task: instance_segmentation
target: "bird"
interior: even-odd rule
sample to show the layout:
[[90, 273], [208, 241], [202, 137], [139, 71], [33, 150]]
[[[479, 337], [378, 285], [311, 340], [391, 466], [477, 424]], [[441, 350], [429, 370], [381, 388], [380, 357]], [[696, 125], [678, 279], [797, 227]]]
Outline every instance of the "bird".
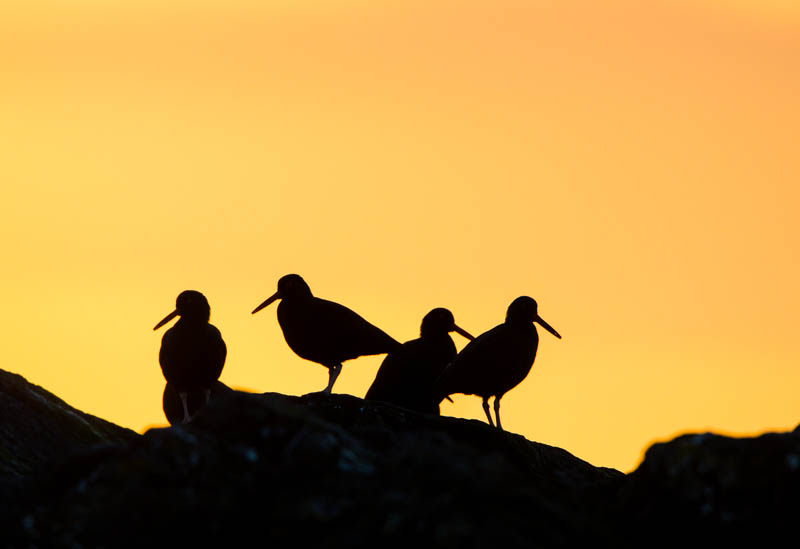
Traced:
[[382, 363], [373, 382], [364, 398], [368, 400], [377, 400], [392, 403], [408, 409], [424, 413], [439, 414], [438, 401], [435, 401], [433, 391], [435, 382], [456, 356], [458, 350], [448, 332], [454, 331], [471, 341], [475, 338], [456, 324], [452, 312], [445, 308], [434, 308], [423, 317], [420, 330], [420, 337], [406, 342], [397, 350], [388, 354]]
[[189, 412], [189, 395], [201, 392], [204, 398], [203, 405], [209, 400], [212, 387], [221, 375], [227, 352], [227, 348], [219, 330], [209, 323], [210, 307], [206, 298], [201, 292], [186, 289], [177, 296], [175, 310], [160, 321], [152, 330], [157, 330], [177, 316], [181, 318], [163, 335], [159, 355], [159, 362], [165, 379], [178, 394], [183, 408], [182, 423], [188, 423], [194, 415]]
[[539, 316], [537, 302], [529, 296], [519, 296], [508, 307], [505, 322], [480, 335], [465, 346], [443, 373], [436, 384], [435, 395], [438, 402], [452, 394], [459, 393], [481, 396], [485, 414], [490, 425], [494, 426], [489, 408], [488, 399], [493, 396], [497, 428], [502, 429], [499, 412], [501, 399], [503, 395], [520, 383], [528, 374], [535, 359], [539, 338], [534, 321], [560, 340], [560, 334]]
[[309, 286], [299, 274], [287, 274], [279, 279], [276, 292], [252, 311], [252, 315], [279, 299], [277, 318], [287, 344], [295, 354], [307, 360], [321, 364], [329, 369], [329, 381], [323, 393], [330, 394], [334, 384], [342, 369], [342, 362], [362, 356], [388, 353], [400, 347], [400, 343], [350, 309], [337, 303], [313, 296]]
[[[171, 425], [184, 423], [185, 413], [183, 406], [182, 400], [174, 388], [170, 383], [166, 383], [162, 397], [162, 408], [167, 419]], [[187, 408], [189, 416], [193, 418], [198, 411], [206, 404], [206, 394], [204, 389], [200, 391], [188, 392], [187, 397]], [[220, 381], [216, 381], [210, 388], [212, 396], [225, 392], [231, 392], [232, 390]]]

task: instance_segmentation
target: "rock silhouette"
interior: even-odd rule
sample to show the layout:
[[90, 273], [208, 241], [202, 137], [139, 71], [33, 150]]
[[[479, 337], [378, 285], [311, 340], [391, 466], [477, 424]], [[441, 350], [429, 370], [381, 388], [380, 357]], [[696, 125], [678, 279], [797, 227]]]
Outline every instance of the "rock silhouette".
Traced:
[[301, 397], [228, 391], [215, 396], [190, 423], [149, 430], [141, 436], [80, 412], [20, 377], [0, 370], [0, 449], [0, 531], [6, 547], [137, 547], [176, 542], [197, 546], [253, 542], [267, 546], [362, 547], [407, 547], [412, 543], [447, 547], [581, 547], [772, 546], [793, 538], [800, 505], [800, 433], [770, 433], [754, 438], [732, 438], [710, 434], [688, 435], [652, 447], [637, 470], [627, 475], [582, 461], [564, 450], [531, 441], [477, 421], [433, 416], [346, 395], [311, 394]]
[[53, 458], [79, 448], [108, 443], [123, 443], [139, 437], [135, 432], [77, 410], [43, 388], [28, 382], [21, 376], [0, 369], [0, 477], [20, 477], [32, 474]]

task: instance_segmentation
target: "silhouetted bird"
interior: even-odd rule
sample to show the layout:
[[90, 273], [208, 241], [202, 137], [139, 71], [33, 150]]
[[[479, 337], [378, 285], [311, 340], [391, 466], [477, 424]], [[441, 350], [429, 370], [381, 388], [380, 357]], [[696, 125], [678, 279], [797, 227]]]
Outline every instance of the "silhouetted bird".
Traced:
[[[166, 383], [162, 397], [162, 408], [167, 419], [171, 425], [179, 423], [185, 423], [185, 414], [182, 400], [172, 385], [168, 383]], [[187, 392], [187, 407], [189, 416], [193, 418], [196, 414], [206, 403], [206, 390]], [[220, 381], [216, 381], [210, 388], [212, 399], [221, 392], [233, 391]]]
[[181, 318], [163, 335], [159, 356], [159, 361], [165, 378], [178, 394], [182, 404], [184, 423], [191, 420], [188, 400], [190, 394], [203, 393], [205, 402], [209, 399], [212, 387], [221, 374], [226, 357], [227, 349], [218, 329], [209, 323], [210, 307], [205, 297], [199, 291], [185, 290], [177, 297], [175, 310], [159, 322], [153, 329], [156, 330], [177, 316]]
[[490, 425], [494, 425], [489, 410], [488, 397], [495, 396], [494, 405], [497, 427], [502, 429], [499, 414], [500, 401], [503, 395], [518, 384], [527, 376], [534, 362], [539, 339], [538, 334], [533, 322], [536, 322], [560, 340], [560, 335], [537, 314], [537, 302], [528, 296], [521, 296], [514, 300], [508, 308], [505, 322], [482, 334], [468, 344], [457, 356], [453, 362], [444, 372], [436, 385], [436, 396], [439, 402], [448, 395], [456, 393], [472, 394], [482, 397], [484, 410]]
[[435, 414], [439, 413], [438, 401], [434, 397], [434, 384], [457, 354], [456, 347], [448, 332], [455, 331], [471, 341], [474, 337], [456, 325], [453, 314], [446, 308], [435, 308], [425, 315], [422, 321], [419, 338], [405, 342], [399, 349], [388, 354], [382, 363], [374, 381], [364, 397], [369, 400], [378, 400], [395, 404], [416, 411]]
[[388, 353], [401, 346], [398, 342], [351, 310], [339, 304], [313, 296], [307, 283], [297, 274], [288, 274], [279, 279], [277, 292], [253, 310], [253, 314], [279, 299], [277, 317], [285, 339], [290, 348], [300, 357], [323, 365], [329, 369], [329, 382], [323, 392], [330, 393], [342, 367], [342, 362], [361, 356]]

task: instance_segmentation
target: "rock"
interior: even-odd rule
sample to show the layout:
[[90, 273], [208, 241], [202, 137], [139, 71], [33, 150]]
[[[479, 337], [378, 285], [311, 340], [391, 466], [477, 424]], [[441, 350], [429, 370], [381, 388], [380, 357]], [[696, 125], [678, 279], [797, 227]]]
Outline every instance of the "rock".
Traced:
[[795, 433], [770, 433], [750, 438], [735, 438], [705, 433], [683, 435], [669, 442], [655, 444], [648, 450], [642, 463], [621, 486], [611, 523], [619, 525], [610, 536], [617, 546], [665, 546], [685, 545], [689, 539], [695, 545], [722, 546], [752, 544], [756, 546], [768, 546], [791, 538], [800, 512], [800, 436]]
[[[302, 397], [224, 391], [215, 395], [190, 424], [150, 430], [141, 436], [78, 412], [40, 388], [28, 386], [21, 377], [4, 374], [0, 395], [5, 410], [3, 431], [21, 457], [4, 460], [5, 474], [0, 475], [0, 530], [5, 547], [135, 547], [176, 543], [181, 546], [256, 543], [267, 546], [358, 547], [516, 547], [647, 546], [768, 544], [781, 535], [790, 535], [799, 508], [800, 434], [787, 432], [740, 439], [710, 434], [685, 436], [651, 447], [639, 469], [629, 475], [592, 465], [562, 450], [495, 429], [480, 421], [426, 415], [346, 395], [309, 394]], [[57, 451], [43, 453], [50, 439], [58, 441]], [[53, 434], [53, 425], [67, 425]]]
[[99, 444], [121, 444], [140, 436], [134, 432], [73, 408], [57, 397], [40, 387], [29, 383], [21, 376], [0, 370], [0, 458], [0, 477], [18, 477], [32, 473], [38, 467], [57, 456], [62, 456], [76, 448]]
[[30, 477], [24, 485], [25, 496], [3, 528], [18, 545], [67, 546], [138, 546], [156, 541], [156, 532], [180, 533], [180, 542], [192, 544], [230, 543], [231, 538], [253, 538], [276, 545], [357, 546], [376, 543], [393, 546], [426, 539], [447, 547], [484, 545], [488, 543], [558, 545], [587, 536], [590, 526], [584, 511], [611, 484], [625, 478], [616, 470], [596, 468], [561, 449], [527, 441], [522, 437], [494, 429], [481, 422], [429, 416], [348, 396], [313, 394], [295, 398], [277, 394], [258, 395], [235, 392], [217, 394], [189, 425], [152, 430], [120, 447], [91, 448], [76, 453], [52, 475]]

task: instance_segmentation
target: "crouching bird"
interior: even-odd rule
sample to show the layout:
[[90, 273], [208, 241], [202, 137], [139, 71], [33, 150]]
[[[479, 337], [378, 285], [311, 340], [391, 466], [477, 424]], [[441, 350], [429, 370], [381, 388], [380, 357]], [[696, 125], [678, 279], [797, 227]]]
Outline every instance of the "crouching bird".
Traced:
[[[170, 383], [166, 383], [162, 396], [162, 408], [167, 419], [172, 426], [179, 423], [184, 423], [186, 412], [183, 407], [183, 401], [175, 389]], [[189, 417], [193, 418], [200, 409], [206, 405], [207, 401], [207, 395], [205, 390], [195, 392], [188, 392], [186, 400]], [[232, 392], [234, 390], [217, 380], [210, 388], [211, 397], [214, 398], [218, 395], [224, 393]]]
[[388, 402], [419, 412], [435, 414], [439, 413], [439, 401], [434, 399], [434, 384], [457, 354], [456, 346], [449, 334], [454, 331], [470, 340], [475, 339], [469, 333], [456, 325], [452, 312], [445, 308], [435, 308], [426, 314], [422, 320], [419, 338], [405, 342], [401, 347], [387, 355], [380, 367], [375, 379], [366, 394], [364, 399]]
[[[210, 307], [205, 297], [199, 291], [187, 290], [180, 293], [176, 300], [176, 308], [152, 329], [157, 330], [177, 316], [181, 318], [163, 335], [159, 355], [159, 360], [163, 374], [171, 389], [175, 391], [180, 399], [183, 414], [181, 422], [188, 423], [194, 415], [189, 412], [189, 395], [201, 394], [205, 405], [209, 399], [212, 387], [221, 375], [227, 352], [227, 348], [219, 330], [209, 323]], [[193, 402], [192, 409], [197, 408], [197, 404]]]
[[528, 374], [532, 366], [536, 355], [539, 339], [534, 322], [539, 324], [558, 339], [562, 336], [538, 315], [536, 300], [526, 296], [520, 296], [508, 306], [505, 322], [480, 335], [466, 346], [445, 370], [437, 382], [435, 390], [437, 403], [452, 394], [459, 393], [481, 396], [485, 414], [490, 425], [494, 425], [489, 409], [488, 398], [494, 396], [494, 407], [497, 427], [502, 430], [499, 413], [500, 401], [504, 394], [520, 383]]
[[307, 283], [298, 274], [287, 274], [279, 279], [276, 292], [252, 311], [252, 315], [279, 299], [277, 318], [287, 344], [295, 354], [307, 360], [321, 364], [329, 369], [329, 381], [323, 392], [330, 393], [345, 361], [362, 356], [388, 353], [400, 347], [400, 343], [350, 309], [340, 304], [313, 296]]

